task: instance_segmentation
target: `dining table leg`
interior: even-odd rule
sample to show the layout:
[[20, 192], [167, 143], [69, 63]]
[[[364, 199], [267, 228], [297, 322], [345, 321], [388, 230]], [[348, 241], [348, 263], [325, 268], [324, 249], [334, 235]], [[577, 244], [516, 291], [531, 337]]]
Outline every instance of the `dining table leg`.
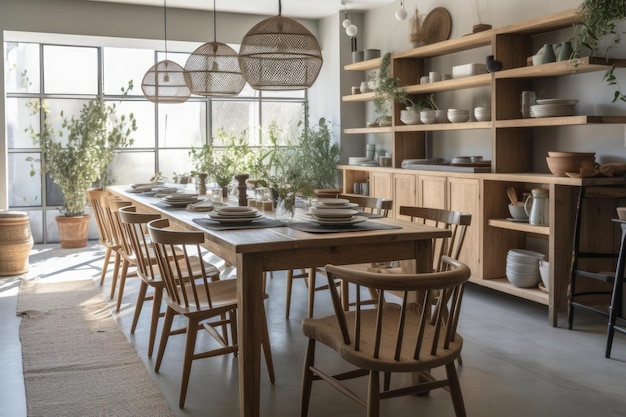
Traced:
[[240, 417], [260, 417], [260, 353], [262, 337], [262, 329], [265, 324], [258, 322], [265, 317], [263, 313], [263, 269], [261, 255], [257, 254], [237, 254], [237, 273], [238, 323], [238, 356]]

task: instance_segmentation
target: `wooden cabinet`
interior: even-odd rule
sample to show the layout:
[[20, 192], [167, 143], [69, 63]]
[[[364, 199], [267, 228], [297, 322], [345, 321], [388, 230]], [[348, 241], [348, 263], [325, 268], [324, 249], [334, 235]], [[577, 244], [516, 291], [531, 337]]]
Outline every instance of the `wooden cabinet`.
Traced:
[[[492, 121], [459, 123], [404, 125], [399, 120], [401, 104], [394, 104], [392, 127], [345, 127], [344, 134], [392, 133], [392, 169], [339, 166], [344, 172], [344, 190], [351, 190], [353, 178], [370, 174], [372, 195], [394, 199], [394, 206], [407, 205], [413, 201], [420, 206], [451, 209], [472, 213], [472, 221], [461, 257], [472, 269], [472, 282], [549, 306], [548, 319], [556, 327], [558, 313], [566, 308], [577, 193], [581, 185], [624, 184], [624, 178], [601, 178], [579, 179], [531, 173], [534, 130], [548, 127], [619, 123], [626, 123], [625, 116], [595, 116], [581, 115], [539, 118], [522, 118], [519, 105], [521, 92], [532, 88], [532, 79], [569, 77], [578, 73], [609, 70], [613, 65], [624, 66], [625, 60], [607, 61], [603, 58], [583, 57], [573, 65], [567, 61], [529, 66], [526, 59], [533, 53], [532, 37], [571, 27], [578, 22], [578, 11], [574, 9], [544, 17], [392, 54], [392, 74], [399, 78], [409, 94], [439, 93], [487, 87], [491, 97]], [[450, 130], [484, 130], [491, 149], [491, 173], [462, 173], [425, 170], [408, 171], [401, 168], [402, 160], [425, 158], [425, 131], [435, 136]], [[504, 64], [504, 70], [489, 74], [482, 74], [426, 84], [415, 84], [429, 67], [428, 60], [440, 56], [489, 46], [493, 55]], [[510, 248], [525, 248], [529, 239], [544, 243], [550, 264], [550, 291], [546, 293], [537, 288], [517, 288], [505, 278], [506, 255]], [[505, 189], [508, 185], [516, 188], [519, 196], [535, 187], [548, 188], [550, 195], [550, 226], [536, 226], [506, 221], [509, 216]], [[346, 70], [366, 71], [377, 68], [382, 62], [378, 59], [345, 66]], [[374, 93], [342, 97], [344, 101], [373, 101]], [[476, 55], [482, 61], [485, 55], [482, 51]]]

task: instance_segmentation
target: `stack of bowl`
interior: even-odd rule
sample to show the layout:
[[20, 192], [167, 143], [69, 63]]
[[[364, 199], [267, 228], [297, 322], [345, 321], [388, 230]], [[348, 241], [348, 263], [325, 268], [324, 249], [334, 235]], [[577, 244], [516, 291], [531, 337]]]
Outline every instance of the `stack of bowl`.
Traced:
[[420, 112], [420, 119], [423, 124], [431, 124], [436, 123], [436, 111], [434, 110], [424, 110]]
[[474, 110], [474, 116], [477, 121], [490, 121], [491, 119], [491, 108], [489, 107], [475, 107]]
[[448, 120], [452, 123], [460, 123], [467, 122], [469, 119], [469, 110], [463, 109], [448, 109], [447, 114]]
[[580, 169], [584, 162], [589, 162], [592, 166], [595, 161], [595, 153], [591, 152], [548, 152], [548, 156], [546, 159], [549, 170], [556, 176], [566, 176], [566, 173], [579, 173]]
[[521, 249], [511, 249], [508, 253], [506, 263], [506, 274], [507, 278], [515, 287], [526, 288], [536, 287], [541, 280], [539, 268], [539, 261], [544, 259], [546, 255], [537, 252]]

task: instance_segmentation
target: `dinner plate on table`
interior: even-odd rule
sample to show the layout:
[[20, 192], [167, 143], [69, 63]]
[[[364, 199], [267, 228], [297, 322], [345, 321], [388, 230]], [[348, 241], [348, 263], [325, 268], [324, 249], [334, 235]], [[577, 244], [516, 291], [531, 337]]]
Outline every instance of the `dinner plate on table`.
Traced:
[[350, 201], [346, 199], [336, 198], [321, 198], [317, 200], [317, 204], [319, 205], [332, 206], [343, 206], [350, 202]]
[[321, 225], [328, 226], [345, 226], [352, 225], [363, 222], [367, 220], [367, 218], [363, 216], [354, 216], [347, 220], [328, 219], [312, 218], [311, 222]]
[[314, 217], [321, 218], [350, 218], [359, 213], [357, 210], [349, 209], [321, 209], [313, 207], [311, 209], [311, 213]]
[[340, 209], [347, 208], [355, 208], [359, 206], [357, 203], [352, 203], [350, 202], [342, 204], [330, 204], [319, 203], [319, 202], [313, 207], [320, 209], [335, 209], [342, 208]]
[[221, 223], [242, 223], [251, 222], [258, 219], [263, 217], [262, 213], [258, 212], [252, 215], [240, 216], [228, 216], [220, 215], [218, 212], [214, 211], [208, 215], [211, 220], [217, 221]]

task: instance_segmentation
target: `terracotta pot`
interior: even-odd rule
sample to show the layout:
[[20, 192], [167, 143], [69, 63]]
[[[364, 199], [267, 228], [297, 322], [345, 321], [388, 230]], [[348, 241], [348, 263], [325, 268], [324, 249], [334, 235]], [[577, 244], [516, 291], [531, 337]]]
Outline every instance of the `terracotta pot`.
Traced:
[[90, 216], [86, 213], [85, 215], [73, 217], [57, 216], [56, 219], [59, 231], [59, 236], [61, 244], [61, 248], [82, 248], [87, 246]]
[[33, 239], [31, 233], [29, 218], [27, 212], [6, 211], [8, 212], [0, 212], [0, 276], [6, 276], [17, 275], [25, 273], [29, 270], [29, 253], [33, 246]]

